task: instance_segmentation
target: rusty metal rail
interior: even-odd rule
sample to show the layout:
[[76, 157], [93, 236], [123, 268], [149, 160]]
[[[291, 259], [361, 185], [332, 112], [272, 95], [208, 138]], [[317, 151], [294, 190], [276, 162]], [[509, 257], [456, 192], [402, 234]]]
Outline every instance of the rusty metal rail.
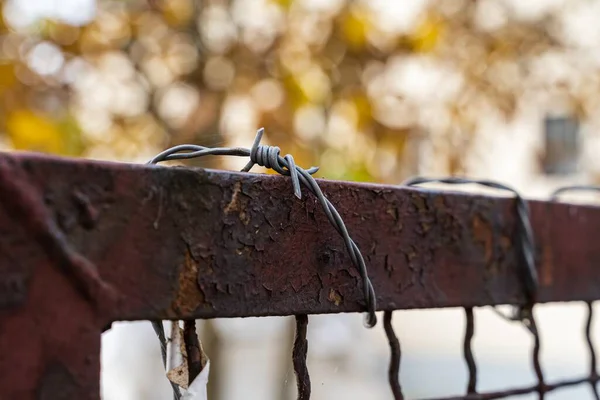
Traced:
[[[218, 171], [82, 161], [13, 153], [0, 155], [0, 399], [98, 399], [99, 387], [99, 357], [100, 333], [111, 321], [202, 318], [356, 312], [365, 310], [361, 283], [341, 240], [312, 196], [297, 200], [284, 177]], [[365, 257], [376, 293], [379, 310], [526, 304], [514, 237], [516, 222], [513, 199], [344, 182], [320, 181], [321, 188], [338, 210]], [[531, 222], [536, 239], [537, 265], [540, 284], [537, 302], [564, 301], [592, 301], [600, 299], [600, 248], [596, 241], [600, 234], [600, 208], [531, 200]]]

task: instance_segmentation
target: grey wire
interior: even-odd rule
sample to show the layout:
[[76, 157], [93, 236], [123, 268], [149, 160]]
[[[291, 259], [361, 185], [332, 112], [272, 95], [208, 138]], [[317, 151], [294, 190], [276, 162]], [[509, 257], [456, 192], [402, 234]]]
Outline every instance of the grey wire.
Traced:
[[[248, 172], [255, 165], [263, 166], [274, 170], [282, 175], [290, 175], [294, 191], [295, 196], [301, 199], [301, 191], [300, 187], [298, 173], [304, 170], [310, 176], [318, 171], [319, 167], [312, 167], [306, 170], [296, 166], [292, 155], [280, 156], [280, 148], [275, 146], [260, 145], [260, 141], [265, 130], [261, 128], [257, 132], [253, 145], [251, 149], [241, 148], [213, 148], [197, 145], [180, 145], [172, 147], [160, 153], [146, 164], [156, 164], [163, 161], [198, 158], [209, 155], [221, 155], [250, 157], [250, 160], [242, 170], [242, 172]], [[183, 151], [188, 153], [181, 153]]]
[[596, 191], [600, 192], [600, 186], [592, 185], [573, 185], [571, 186], [567, 186], [556, 189], [550, 196], [551, 200], [557, 200], [558, 197], [562, 194], [572, 191]]
[[[359, 271], [363, 284], [363, 290], [367, 311], [365, 322], [367, 327], [372, 328], [377, 324], [376, 309], [376, 298], [363, 256], [355, 242], [351, 238], [341, 217], [333, 205], [324, 195], [318, 184], [312, 175], [318, 171], [319, 167], [312, 167], [308, 169], [304, 169], [296, 165], [292, 156], [288, 154], [283, 157], [280, 154], [280, 147], [259, 144], [264, 132], [262, 127], [257, 133], [251, 148], [229, 148], [225, 147], [211, 148], [198, 145], [178, 145], [161, 152], [146, 164], [156, 164], [160, 162], [185, 159], [189, 159], [211, 155], [220, 155], [250, 157], [249, 161], [241, 172], [248, 172], [253, 166], [257, 165], [272, 169], [284, 176], [290, 176], [294, 193], [297, 198], [302, 199], [300, 182], [313, 193], [321, 205], [328, 219], [333, 226], [343, 239], [352, 261]], [[163, 362], [166, 367], [166, 339], [161, 321], [153, 321], [152, 323], [161, 345], [161, 351]], [[178, 395], [178, 390], [174, 386], [174, 394]]]
[[[427, 183], [437, 182], [447, 184], [476, 184], [493, 188], [512, 192], [516, 197], [516, 205], [518, 217], [518, 226], [520, 242], [520, 251], [524, 261], [525, 270], [523, 271], [526, 293], [530, 304], [534, 304], [537, 300], [538, 280], [538, 276], [535, 264], [535, 246], [532, 228], [531, 228], [529, 208], [527, 203], [516, 190], [508, 186], [493, 181], [468, 179], [459, 177], [439, 178], [431, 178], [415, 177], [407, 180], [402, 184], [406, 186], [412, 186]], [[499, 315], [508, 320], [521, 320], [526, 322], [530, 322], [531, 317], [527, 307], [520, 307], [514, 316], [506, 316], [493, 307], [493, 310]]]

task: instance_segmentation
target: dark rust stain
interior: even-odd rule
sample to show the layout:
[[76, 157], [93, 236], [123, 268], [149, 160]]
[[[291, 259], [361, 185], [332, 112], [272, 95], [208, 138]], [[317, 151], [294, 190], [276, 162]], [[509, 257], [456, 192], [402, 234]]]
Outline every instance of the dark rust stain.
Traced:
[[26, 276], [22, 273], [15, 273], [17, 272], [2, 274], [0, 270], [0, 309], [4, 309], [17, 307], [23, 304], [27, 297]]

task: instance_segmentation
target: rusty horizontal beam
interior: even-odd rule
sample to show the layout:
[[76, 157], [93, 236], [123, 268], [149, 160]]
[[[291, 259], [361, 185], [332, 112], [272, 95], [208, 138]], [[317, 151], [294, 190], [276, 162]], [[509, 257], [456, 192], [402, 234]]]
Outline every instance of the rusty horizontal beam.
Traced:
[[[13, 153], [0, 155], [0, 398], [97, 398], [99, 331], [113, 320], [176, 319], [354, 312], [364, 311], [362, 284], [341, 240], [310, 193], [297, 200], [286, 177], [207, 170], [84, 161]], [[363, 252], [381, 310], [525, 303], [515, 236], [516, 218], [514, 199], [390, 186], [320, 180], [320, 186], [342, 216], [355, 242]], [[595, 242], [600, 235], [600, 208], [547, 202], [530, 201], [531, 220], [536, 240], [537, 267], [540, 278], [539, 302], [600, 299], [600, 246]]]

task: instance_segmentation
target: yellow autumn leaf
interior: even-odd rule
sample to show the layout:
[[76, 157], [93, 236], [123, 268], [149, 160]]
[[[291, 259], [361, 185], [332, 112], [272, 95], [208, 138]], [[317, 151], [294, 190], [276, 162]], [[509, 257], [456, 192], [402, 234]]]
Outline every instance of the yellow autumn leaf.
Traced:
[[413, 49], [418, 52], [429, 52], [435, 49], [440, 40], [443, 33], [444, 25], [443, 21], [440, 19], [432, 16], [428, 16], [418, 24], [416, 28], [409, 37]]
[[6, 121], [6, 130], [12, 142], [14, 148], [18, 150], [26, 150], [59, 154], [64, 154], [65, 150], [65, 145], [58, 125], [48, 117], [33, 112], [28, 110], [17, 110], [9, 114]]
[[293, 2], [293, 0], [271, 0], [271, 2], [281, 7], [286, 10], [288, 10], [291, 6]]
[[8, 88], [14, 85], [15, 82], [17, 81], [15, 73], [15, 67], [13, 63], [7, 62], [2, 62], [0, 65], [0, 93], [4, 92]]
[[72, 46], [76, 42], [79, 37], [80, 33], [79, 27], [70, 25], [69, 24], [53, 21], [48, 27], [48, 32], [49, 36], [57, 45], [64, 46]]
[[326, 100], [330, 94], [331, 88], [331, 84], [329, 78], [319, 65], [313, 64], [312, 66], [298, 76], [296, 78], [301, 91], [302, 91], [305, 98], [312, 103], [320, 103]]
[[358, 7], [353, 9], [342, 17], [341, 28], [342, 33], [349, 47], [353, 49], [358, 50], [365, 46], [367, 39], [367, 32], [369, 25], [367, 10], [360, 10]]
[[168, 24], [177, 27], [187, 25], [194, 15], [194, 6], [191, 0], [170, 0], [164, 2], [162, 12], [164, 17]]
[[283, 86], [285, 90], [285, 96], [294, 110], [309, 102], [308, 98], [305, 95], [301, 88], [297, 78], [293, 75], [289, 74], [282, 79]]
[[361, 129], [372, 121], [372, 108], [369, 100], [367, 96], [362, 93], [357, 93], [356, 95], [352, 96], [351, 100], [355, 106], [358, 116], [358, 128]]

